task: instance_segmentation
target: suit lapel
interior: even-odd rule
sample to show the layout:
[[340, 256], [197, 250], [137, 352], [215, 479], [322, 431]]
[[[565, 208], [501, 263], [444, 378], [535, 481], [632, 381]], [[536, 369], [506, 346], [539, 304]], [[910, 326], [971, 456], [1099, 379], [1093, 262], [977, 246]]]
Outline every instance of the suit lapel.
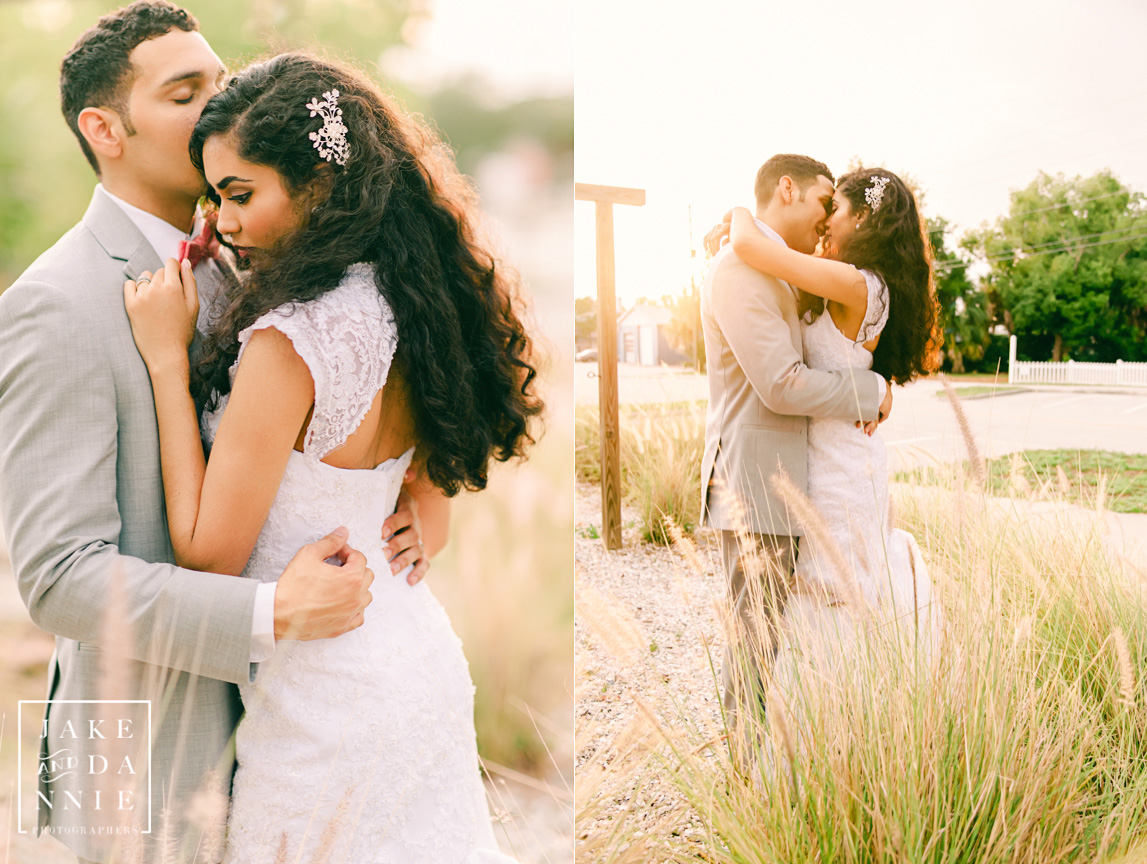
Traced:
[[82, 222], [110, 257], [124, 262], [124, 275], [134, 281], [143, 270], [155, 271], [163, 264], [158, 255], [124, 211], [103, 192], [102, 188], [97, 187]]

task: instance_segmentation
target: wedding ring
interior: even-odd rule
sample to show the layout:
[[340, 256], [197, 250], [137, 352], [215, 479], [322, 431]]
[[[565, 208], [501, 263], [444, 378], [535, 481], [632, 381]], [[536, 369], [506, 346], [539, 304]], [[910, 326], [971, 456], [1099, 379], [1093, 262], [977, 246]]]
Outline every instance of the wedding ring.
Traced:
[[150, 283], [152, 277], [145, 277], [147, 276], [138, 278], [136, 281], [137, 286], [144, 283]]

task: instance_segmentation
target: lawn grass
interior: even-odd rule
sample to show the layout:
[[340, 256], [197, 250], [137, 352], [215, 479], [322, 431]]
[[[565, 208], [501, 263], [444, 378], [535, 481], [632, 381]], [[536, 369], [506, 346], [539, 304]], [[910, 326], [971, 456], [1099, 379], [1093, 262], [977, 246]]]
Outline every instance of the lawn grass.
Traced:
[[[997, 394], [1023, 392], [1031, 388], [1003, 384], [1001, 385], [974, 385], [954, 388], [956, 395], [962, 398], [973, 398], [988, 395]], [[935, 397], [944, 399], [948, 398], [945, 391], [941, 390], [936, 392]]]
[[[1050, 450], [1029, 450], [989, 460], [989, 492], [1004, 496], [1025, 486], [1042, 497], [1059, 496], [1068, 503], [1093, 506], [1102, 491], [1106, 510], [1124, 513], [1147, 513], [1147, 455], [1095, 450], [1054, 449]], [[922, 468], [897, 473], [894, 477], [896, 481], [929, 484], [939, 481], [934, 469]]]

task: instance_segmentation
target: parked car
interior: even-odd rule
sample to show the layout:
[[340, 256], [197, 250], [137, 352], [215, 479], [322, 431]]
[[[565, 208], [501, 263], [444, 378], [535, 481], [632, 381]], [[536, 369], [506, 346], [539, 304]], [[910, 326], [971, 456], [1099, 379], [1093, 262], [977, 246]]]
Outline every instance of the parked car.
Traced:
[[598, 359], [598, 353], [597, 348], [587, 348], [575, 354], [575, 360], [579, 362], [596, 362]]

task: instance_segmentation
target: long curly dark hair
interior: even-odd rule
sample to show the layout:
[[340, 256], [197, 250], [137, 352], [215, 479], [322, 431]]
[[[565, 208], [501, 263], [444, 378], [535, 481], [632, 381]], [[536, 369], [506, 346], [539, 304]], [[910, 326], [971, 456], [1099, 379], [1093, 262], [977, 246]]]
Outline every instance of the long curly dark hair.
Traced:
[[[897, 175], [882, 168], [858, 170], [841, 176], [837, 189], [849, 202], [853, 213], [864, 219], [840, 252], [842, 260], [860, 269], [876, 272], [887, 284], [889, 295], [889, 317], [873, 355], [873, 371], [901, 385], [939, 368], [942, 334], [938, 325], [938, 306], [933, 275], [931, 247], [912, 191]], [[865, 198], [865, 192], [873, 187], [873, 177], [888, 177], [878, 208], [874, 212]]]
[[[377, 287], [394, 312], [399, 338], [395, 361], [409, 393], [421, 461], [431, 482], [449, 495], [486, 486], [490, 457], [507, 462], [534, 442], [531, 420], [543, 410], [536, 392], [533, 344], [519, 316], [518, 279], [476, 239], [476, 192], [456, 167], [451, 153], [429, 129], [395, 107], [366, 76], [343, 65], [293, 52], [248, 67], [207, 103], [190, 139], [191, 160], [202, 171], [204, 142], [216, 135], [234, 136], [241, 159], [277, 170], [292, 197], [307, 203], [300, 228], [252, 264], [246, 278], [229, 296], [226, 309], [207, 338], [192, 377], [192, 393], [203, 410], [214, 408], [230, 388], [228, 371], [238, 355], [238, 333], [267, 311], [289, 302], [313, 300], [336, 287], [348, 266], [362, 261], [374, 265]], [[305, 103], [336, 89], [350, 151], [343, 165], [323, 160], [308, 135], [323, 128], [323, 117], [312, 117]], [[313, 211], [306, 196], [317, 187], [324, 191]]]

